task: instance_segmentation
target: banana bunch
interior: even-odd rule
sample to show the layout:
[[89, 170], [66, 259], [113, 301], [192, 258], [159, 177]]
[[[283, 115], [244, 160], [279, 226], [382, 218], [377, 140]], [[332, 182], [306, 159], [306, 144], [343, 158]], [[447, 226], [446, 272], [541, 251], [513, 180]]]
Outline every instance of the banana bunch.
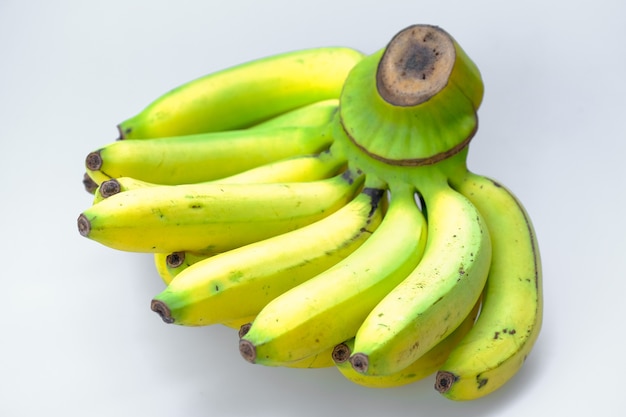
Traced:
[[286, 53], [256, 60], [193, 80], [161, 96], [135, 116], [119, 124], [120, 138], [86, 155], [84, 186], [94, 194], [93, 204], [78, 216], [79, 234], [114, 249], [154, 254], [155, 268], [166, 287], [151, 300], [151, 308], [164, 322], [188, 326], [226, 325], [238, 331], [240, 355], [250, 363], [302, 368], [334, 367], [350, 381], [366, 387], [395, 387], [434, 375], [435, 389], [451, 400], [472, 400], [502, 387], [520, 369], [538, 337], [542, 320], [541, 264], [537, 240], [528, 214], [513, 194], [501, 184], [467, 169], [468, 146], [477, 129], [477, 114], [484, 92], [479, 70], [455, 40], [440, 27], [416, 24], [397, 33], [385, 47], [369, 56], [344, 47], [327, 47]]

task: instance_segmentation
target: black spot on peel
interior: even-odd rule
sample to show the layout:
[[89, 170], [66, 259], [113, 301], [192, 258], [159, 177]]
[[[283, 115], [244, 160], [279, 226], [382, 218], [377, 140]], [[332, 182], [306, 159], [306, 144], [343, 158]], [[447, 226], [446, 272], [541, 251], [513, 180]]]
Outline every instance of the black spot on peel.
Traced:
[[481, 375], [477, 376], [477, 388], [480, 389], [484, 387], [488, 382], [488, 378], [482, 378], [479, 376]]

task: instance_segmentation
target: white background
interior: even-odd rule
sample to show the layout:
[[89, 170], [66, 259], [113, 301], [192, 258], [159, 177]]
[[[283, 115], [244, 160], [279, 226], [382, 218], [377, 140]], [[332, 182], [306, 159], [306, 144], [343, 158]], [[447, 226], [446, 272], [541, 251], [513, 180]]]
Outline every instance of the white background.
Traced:
[[[56, 414], [80, 416], [443, 416], [623, 415], [624, 357], [624, 253], [626, 249], [623, 160], [626, 149], [626, 5], [622, 0], [426, 1], [201, 1], [181, 0], [35, 1], [1, 0], [0, 5], [0, 228], [2, 249], [0, 282], [0, 415], [5, 417]], [[471, 147], [470, 169], [499, 179], [521, 198], [535, 222], [544, 261], [545, 319], [542, 334], [522, 371], [501, 390], [481, 400], [458, 404], [444, 399], [432, 389], [432, 378], [409, 386], [387, 390], [364, 389], [349, 382], [333, 369], [309, 370], [277, 369], [248, 364], [238, 355], [236, 333], [223, 327], [187, 328], [164, 324], [149, 308], [150, 299], [163, 288], [149, 256], [114, 251], [79, 236], [75, 218], [92, 200], [81, 186], [84, 156], [117, 136], [115, 125], [167, 90], [200, 75], [261, 56], [308, 47], [343, 44], [370, 53], [384, 46], [397, 31], [413, 23], [436, 24], [450, 32], [480, 67], [486, 86], [479, 131]]]

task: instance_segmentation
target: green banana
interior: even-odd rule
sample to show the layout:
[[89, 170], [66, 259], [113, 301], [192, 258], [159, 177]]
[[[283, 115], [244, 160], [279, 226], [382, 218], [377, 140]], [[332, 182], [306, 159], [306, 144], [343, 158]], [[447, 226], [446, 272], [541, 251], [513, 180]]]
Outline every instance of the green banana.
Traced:
[[336, 265], [279, 296], [266, 305], [253, 322], [248, 332], [240, 341], [240, 354], [250, 362], [273, 366], [300, 360], [331, 348], [337, 344], [354, 336], [360, 324], [375, 304], [413, 269], [421, 257], [426, 239], [426, 226], [424, 218], [416, 203], [413, 188], [406, 187], [397, 191], [381, 224], [363, 245]]
[[124, 141], [112, 142], [87, 155], [85, 162], [87, 172], [92, 179], [99, 184], [110, 179], [122, 177], [130, 177], [147, 182], [168, 185], [204, 182], [232, 175], [269, 163], [294, 156], [318, 153], [328, 148], [332, 139], [325, 125], [305, 127], [283, 127], [272, 129], [251, 129], [162, 138], [158, 140]]
[[361, 246], [378, 226], [382, 218], [382, 190], [364, 189], [355, 199], [331, 215], [302, 228], [210, 257], [189, 267], [175, 277], [165, 290], [153, 298], [151, 306], [165, 322], [183, 325], [208, 325], [258, 314], [265, 305], [279, 295], [331, 267]]
[[467, 196], [483, 215], [491, 236], [493, 251], [491, 266], [485, 289], [483, 305], [475, 326], [452, 352], [437, 374], [435, 388], [447, 398], [455, 400], [472, 400], [486, 395], [498, 389], [518, 372], [534, 345], [541, 328], [543, 307], [541, 263], [537, 239], [530, 218], [521, 203], [507, 188], [489, 178], [468, 172], [462, 180], [452, 184], [462, 193]]
[[365, 375], [356, 371], [351, 365], [349, 359], [354, 349], [354, 338], [336, 346], [331, 354], [337, 369], [349, 380], [359, 385], [371, 388], [390, 388], [409, 384], [422, 379], [434, 373], [444, 363], [450, 352], [467, 333], [472, 328], [480, 307], [480, 301], [475, 304], [471, 312], [453, 332], [431, 349], [405, 368], [389, 375]]
[[345, 78], [354, 65], [362, 59], [363, 54], [353, 49], [344, 47], [323, 47], [279, 54], [255, 60], [216, 72], [186, 83], [157, 98], [138, 114], [118, 124], [120, 139], [157, 138], [246, 128], [291, 110], [326, 99], [338, 98]]
[[253, 184], [196, 184], [142, 188], [116, 194], [88, 208], [78, 217], [78, 229], [82, 235], [114, 249], [136, 252], [172, 252], [186, 250], [204, 252], [221, 252], [299, 228], [325, 217], [345, 205], [361, 188], [363, 176], [345, 170], [342, 174], [325, 180], [297, 183]]

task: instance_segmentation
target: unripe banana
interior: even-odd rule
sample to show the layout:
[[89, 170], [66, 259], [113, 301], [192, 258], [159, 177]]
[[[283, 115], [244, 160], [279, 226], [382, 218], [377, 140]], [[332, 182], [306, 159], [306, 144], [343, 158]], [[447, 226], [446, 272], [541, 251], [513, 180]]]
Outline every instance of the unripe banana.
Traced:
[[235, 174], [279, 160], [300, 155], [315, 154], [327, 149], [332, 139], [325, 126], [314, 126], [310, 127], [285, 127], [273, 129], [252, 129], [163, 138], [158, 140], [126, 141], [115, 141], [87, 155], [85, 163], [88, 175], [98, 184], [110, 179], [122, 177], [129, 177], [148, 182], [167, 185], [196, 183], [214, 180]]
[[337, 369], [349, 380], [359, 385], [371, 388], [390, 388], [409, 384], [422, 379], [434, 373], [444, 363], [450, 352], [468, 332], [472, 328], [480, 307], [480, 302], [477, 302], [471, 312], [453, 332], [431, 349], [411, 364], [399, 371], [388, 375], [365, 375], [356, 371], [350, 363], [349, 358], [354, 350], [354, 338], [336, 346], [333, 350], [332, 357]]
[[251, 126], [291, 110], [320, 101], [339, 97], [345, 78], [354, 65], [362, 59], [363, 54], [351, 48], [339, 47], [324, 47], [285, 53], [258, 59], [213, 73], [184, 84], [159, 97], [138, 114], [118, 125], [120, 139], [155, 138], [239, 129]]
[[488, 273], [491, 256], [491, 246], [488, 232], [480, 214], [468, 199], [444, 183], [437, 183], [433, 177], [430, 182], [423, 181], [418, 188], [425, 203], [428, 225], [428, 240], [423, 258], [412, 273], [384, 297], [363, 322], [356, 334], [353, 354], [350, 359], [351, 364], [358, 372], [369, 375], [388, 375], [400, 372], [448, 336], [468, 315], [480, 296]]
[[382, 218], [382, 205], [380, 201], [384, 194], [382, 190], [365, 189], [347, 205], [325, 218], [302, 228], [210, 257], [187, 268], [175, 277], [164, 291], [153, 298], [152, 308], [165, 322], [183, 325], [209, 325], [248, 316], [257, 315], [266, 304], [281, 294], [331, 267], [359, 248], [377, 228]]
[[149, 187], [116, 194], [88, 208], [78, 217], [78, 229], [82, 235], [114, 249], [136, 252], [172, 252], [184, 250], [204, 252], [222, 252], [305, 226], [327, 216], [347, 204], [361, 187], [363, 178], [348, 171], [327, 180], [298, 183], [258, 184], [201, 184]]
[[399, 191], [390, 204], [389, 209], [379, 227], [366, 242], [353, 253], [333, 267], [277, 297], [264, 307], [253, 322], [249, 331], [240, 341], [240, 353], [249, 362], [275, 366], [299, 360], [329, 349], [354, 335], [362, 321], [376, 304], [416, 266], [422, 256], [426, 232], [425, 220], [415, 201], [413, 189], [408, 187]]
[[474, 203], [484, 218], [491, 236], [493, 251], [491, 266], [485, 289], [483, 305], [475, 326], [461, 341], [452, 352], [437, 374], [435, 388], [446, 397], [453, 400], [470, 400], [482, 397], [500, 388], [519, 371], [533, 347], [541, 329], [543, 307], [541, 262], [536, 234], [528, 214], [517, 198], [504, 186], [488, 178], [469, 172], [464, 179], [453, 184], [462, 193]]

